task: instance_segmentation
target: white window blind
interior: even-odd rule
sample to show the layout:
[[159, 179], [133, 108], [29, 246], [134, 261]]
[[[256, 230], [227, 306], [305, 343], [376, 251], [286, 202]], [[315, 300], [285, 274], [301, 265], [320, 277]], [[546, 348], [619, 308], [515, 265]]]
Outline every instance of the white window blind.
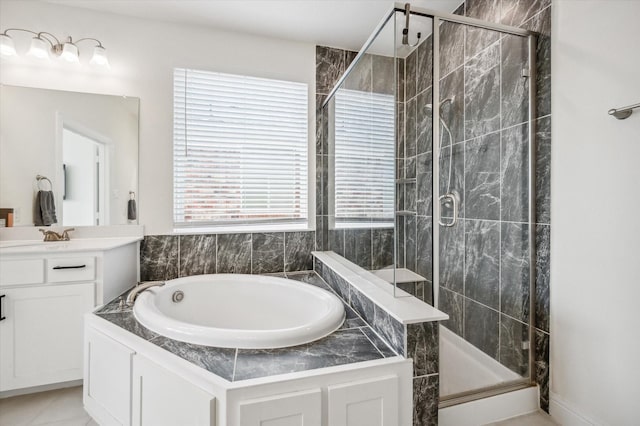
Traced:
[[342, 89], [335, 94], [335, 202], [334, 200], [336, 224], [342, 227], [355, 225], [359, 223], [376, 222], [392, 225], [394, 220], [395, 158], [395, 112], [393, 95], [389, 95]]
[[275, 222], [307, 223], [308, 214], [308, 100], [307, 84], [186, 69], [174, 69], [174, 226], [210, 226]]

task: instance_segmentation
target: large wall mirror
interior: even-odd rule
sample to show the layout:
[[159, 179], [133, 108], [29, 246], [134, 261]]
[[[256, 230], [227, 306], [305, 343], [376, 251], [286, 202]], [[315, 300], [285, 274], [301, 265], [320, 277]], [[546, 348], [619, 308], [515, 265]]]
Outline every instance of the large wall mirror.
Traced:
[[37, 215], [49, 207], [37, 201], [39, 191], [50, 191], [56, 214], [56, 224], [62, 226], [95, 226], [137, 223], [137, 216], [128, 211], [129, 200], [138, 198], [138, 136], [139, 98], [92, 94], [2, 85], [0, 89], [0, 208], [14, 209], [14, 226], [31, 226], [38, 224]]

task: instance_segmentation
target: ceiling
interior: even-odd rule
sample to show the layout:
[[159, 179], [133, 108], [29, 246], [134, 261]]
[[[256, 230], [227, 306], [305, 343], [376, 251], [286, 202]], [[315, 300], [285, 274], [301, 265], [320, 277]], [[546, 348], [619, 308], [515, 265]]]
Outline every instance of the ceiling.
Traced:
[[[384, 15], [392, 7], [393, 2], [385, 0], [130, 0], [46, 0], [52, 3], [165, 22], [193, 25], [274, 38], [359, 50]], [[463, 0], [418, 0], [411, 3], [413, 7], [421, 7], [451, 13]]]

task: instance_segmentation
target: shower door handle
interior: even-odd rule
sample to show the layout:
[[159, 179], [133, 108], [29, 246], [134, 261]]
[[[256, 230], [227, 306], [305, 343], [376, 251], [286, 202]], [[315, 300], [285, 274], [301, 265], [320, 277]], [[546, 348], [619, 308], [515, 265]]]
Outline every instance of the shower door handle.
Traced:
[[453, 193], [449, 193], [440, 196], [438, 200], [439, 200], [439, 212], [441, 209], [442, 203], [447, 200], [451, 200], [452, 204], [453, 214], [453, 219], [449, 222], [443, 222], [441, 216], [438, 223], [442, 226], [449, 227], [453, 227], [457, 223], [458, 217], [458, 211], [457, 198]]

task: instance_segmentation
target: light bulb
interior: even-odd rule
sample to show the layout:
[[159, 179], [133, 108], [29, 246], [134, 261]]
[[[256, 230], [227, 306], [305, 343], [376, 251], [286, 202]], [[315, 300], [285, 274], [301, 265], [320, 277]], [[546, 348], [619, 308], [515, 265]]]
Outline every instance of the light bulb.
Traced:
[[72, 43], [66, 42], [68, 43], [64, 43], [60, 57], [64, 60], [71, 63], [75, 63], [79, 62], [79, 54], [77, 46]]
[[106, 54], [106, 50], [104, 47], [100, 46], [96, 46], [94, 49], [93, 55], [91, 61], [90, 59], [90, 64], [99, 66], [103, 66], [108, 67], [109, 65], [108, 59]]
[[31, 42], [30, 48], [28, 52], [28, 55], [35, 57], [39, 59], [49, 59], [49, 46], [42, 38], [38, 37], [34, 37]]
[[16, 56], [16, 51], [15, 46], [12, 38], [5, 34], [0, 34], [0, 55], [5, 56]]

